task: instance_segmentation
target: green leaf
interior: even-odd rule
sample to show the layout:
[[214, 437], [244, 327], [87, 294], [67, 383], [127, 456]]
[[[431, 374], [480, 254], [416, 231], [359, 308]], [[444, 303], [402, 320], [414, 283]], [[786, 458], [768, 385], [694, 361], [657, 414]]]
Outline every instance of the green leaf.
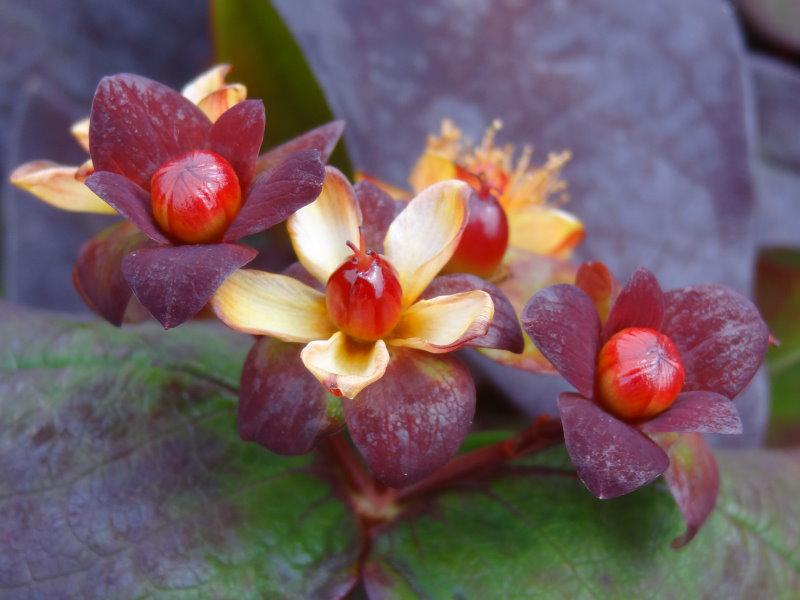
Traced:
[[[267, 125], [266, 146], [273, 147], [334, 118], [323, 93], [296, 41], [279, 14], [268, 0], [211, 0], [211, 25], [217, 61], [231, 64], [235, 68], [229, 79], [244, 83], [248, 89], [248, 97], [264, 99], [267, 112]], [[341, 140], [329, 161], [347, 173], [351, 171], [343, 143]]]

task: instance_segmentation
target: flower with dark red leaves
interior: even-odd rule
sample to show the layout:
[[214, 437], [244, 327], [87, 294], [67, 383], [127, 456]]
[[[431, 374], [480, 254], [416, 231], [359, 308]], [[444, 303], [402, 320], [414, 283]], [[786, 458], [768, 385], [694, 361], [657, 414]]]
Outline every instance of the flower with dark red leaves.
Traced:
[[768, 344], [769, 332], [754, 304], [739, 294], [721, 285], [700, 285], [663, 292], [654, 276], [644, 268], [636, 271], [617, 297], [603, 322], [596, 306], [607, 305], [611, 284], [585, 266], [578, 275], [582, 287], [563, 284], [548, 287], [532, 297], [522, 313], [523, 327], [536, 345], [578, 393], [563, 393], [558, 402], [568, 451], [579, 476], [592, 493], [601, 498], [614, 498], [648, 484], [670, 467], [669, 455], [650, 437], [666, 433], [741, 433], [741, 422], [732, 400], [746, 387], [762, 363]]
[[328, 166], [321, 196], [289, 217], [288, 228], [299, 262], [283, 275], [244, 269], [233, 273], [216, 291], [211, 304], [219, 318], [232, 328], [262, 336], [250, 352], [243, 371], [238, 424], [241, 436], [277, 452], [292, 454], [307, 452], [324, 436], [338, 429], [345, 421], [354, 442], [377, 477], [390, 486], [412, 483], [442, 465], [455, 453], [470, 427], [475, 409], [475, 388], [468, 370], [447, 354], [467, 345], [520, 348], [522, 335], [511, 306], [493, 285], [471, 276], [436, 277], [456, 249], [466, 224], [469, 187], [461, 181], [444, 181], [421, 192], [397, 214], [392, 203], [375, 187], [363, 183], [355, 191], [343, 175]]

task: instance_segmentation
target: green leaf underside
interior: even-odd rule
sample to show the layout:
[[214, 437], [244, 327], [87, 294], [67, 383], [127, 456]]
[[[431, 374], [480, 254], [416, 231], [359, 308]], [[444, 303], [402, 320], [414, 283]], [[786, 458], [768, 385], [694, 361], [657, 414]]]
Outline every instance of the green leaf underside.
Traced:
[[[319, 457], [279, 457], [239, 440], [235, 426], [235, 398], [241, 364], [251, 340], [211, 325], [191, 324], [166, 333], [151, 325], [123, 328], [0, 309], [0, 541], [0, 596], [12, 598], [38, 595], [97, 598], [167, 597], [324, 598], [343, 595], [355, 580], [361, 543], [358, 523], [340, 497], [334, 474]], [[595, 501], [565, 469], [568, 465], [562, 448], [516, 463], [490, 480], [473, 482], [411, 506], [399, 520], [380, 529], [364, 564], [368, 591], [394, 598], [677, 597], [793, 597], [800, 585], [800, 480], [800, 454], [795, 453], [741, 452], [722, 454], [722, 497], [707, 525], [687, 548], [674, 552], [668, 543], [684, 529], [679, 513], [661, 483], [615, 501]]]

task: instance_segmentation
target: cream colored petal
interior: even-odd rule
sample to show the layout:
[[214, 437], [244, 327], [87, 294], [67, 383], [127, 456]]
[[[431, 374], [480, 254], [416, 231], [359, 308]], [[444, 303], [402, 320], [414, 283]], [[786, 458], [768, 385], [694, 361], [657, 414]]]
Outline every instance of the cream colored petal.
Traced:
[[296, 255], [303, 266], [321, 283], [326, 284], [329, 277], [353, 252], [345, 245], [347, 241], [359, 244], [359, 227], [361, 220], [358, 204], [352, 187], [343, 174], [333, 167], [327, 167], [322, 192], [316, 200], [292, 214], [287, 221], [287, 227]]
[[454, 179], [432, 185], [417, 195], [390, 225], [384, 240], [384, 253], [397, 270], [403, 291], [403, 306], [410, 306], [451, 258], [460, 240], [467, 219], [470, 188], [466, 183]]
[[198, 103], [198, 107], [202, 110], [213, 123], [227, 110], [237, 104], [243, 101], [247, 98], [247, 90], [245, 86], [241, 84], [229, 84], [213, 92], [204, 98]]
[[290, 342], [306, 342], [328, 338], [335, 330], [328, 318], [324, 295], [291, 277], [256, 270], [240, 269], [227, 278], [214, 295], [211, 301], [212, 309], [224, 323], [233, 329], [257, 335], [266, 335]]
[[472, 340], [486, 334], [494, 315], [494, 305], [490, 295], [480, 289], [456, 294], [441, 296], [417, 302], [407, 309], [387, 342], [388, 344], [414, 348], [434, 353], [452, 352]]
[[102, 214], [116, 214], [115, 210], [91, 191], [82, 181], [76, 178], [79, 173], [79, 167], [60, 165], [54, 162], [42, 160], [30, 162], [20, 166], [11, 173], [10, 178], [11, 183], [29, 192], [50, 205], [63, 210], [74, 212], [82, 212]]
[[90, 121], [89, 116], [74, 123], [71, 127], [70, 132], [87, 153], [89, 152], [89, 125]]
[[382, 377], [390, 359], [386, 344], [381, 340], [371, 343], [356, 342], [341, 332], [337, 332], [330, 339], [310, 342], [301, 352], [301, 358], [304, 364], [326, 389], [335, 395], [344, 396], [352, 399], [364, 388]]
[[522, 207], [509, 211], [508, 217], [509, 225], [509, 245], [518, 248], [540, 255], [554, 255], [565, 256], [578, 244], [583, 240], [585, 234], [582, 222], [570, 213], [550, 207], [533, 205]]
[[225, 86], [225, 79], [232, 68], [229, 64], [220, 64], [212, 67], [198, 76], [183, 87], [181, 94], [196, 105], [208, 95]]
[[455, 163], [447, 157], [427, 149], [420, 157], [412, 170], [409, 178], [409, 182], [415, 193], [419, 193], [426, 188], [436, 183], [451, 179], [455, 179], [457, 171]]

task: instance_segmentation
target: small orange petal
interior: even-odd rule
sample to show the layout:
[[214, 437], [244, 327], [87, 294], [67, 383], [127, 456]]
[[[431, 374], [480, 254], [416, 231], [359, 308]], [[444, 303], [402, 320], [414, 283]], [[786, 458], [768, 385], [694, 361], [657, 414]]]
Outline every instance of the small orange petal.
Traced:
[[211, 93], [205, 97], [198, 103], [198, 107], [206, 114], [210, 121], [215, 122], [222, 114], [235, 105], [243, 101], [247, 98], [247, 90], [245, 86], [241, 84], [229, 84]]
[[182, 95], [197, 105], [206, 97], [224, 86], [226, 77], [233, 68], [227, 64], [220, 64], [214, 66], [202, 73], [185, 85], [181, 91]]
[[567, 257], [574, 247], [580, 243], [586, 235], [582, 222], [568, 212], [559, 209], [537, 205], [522, 205], [508, 209], [509, 231], [509, 245], [535, 254]]
[[415, 193], [419, 193], [426, 188], [436, 183], [451, 179], [457, 179], [457, 168], [454, 162], [441, 154], [426, 149], [413, 168], [409, 178], [409, 182]]

